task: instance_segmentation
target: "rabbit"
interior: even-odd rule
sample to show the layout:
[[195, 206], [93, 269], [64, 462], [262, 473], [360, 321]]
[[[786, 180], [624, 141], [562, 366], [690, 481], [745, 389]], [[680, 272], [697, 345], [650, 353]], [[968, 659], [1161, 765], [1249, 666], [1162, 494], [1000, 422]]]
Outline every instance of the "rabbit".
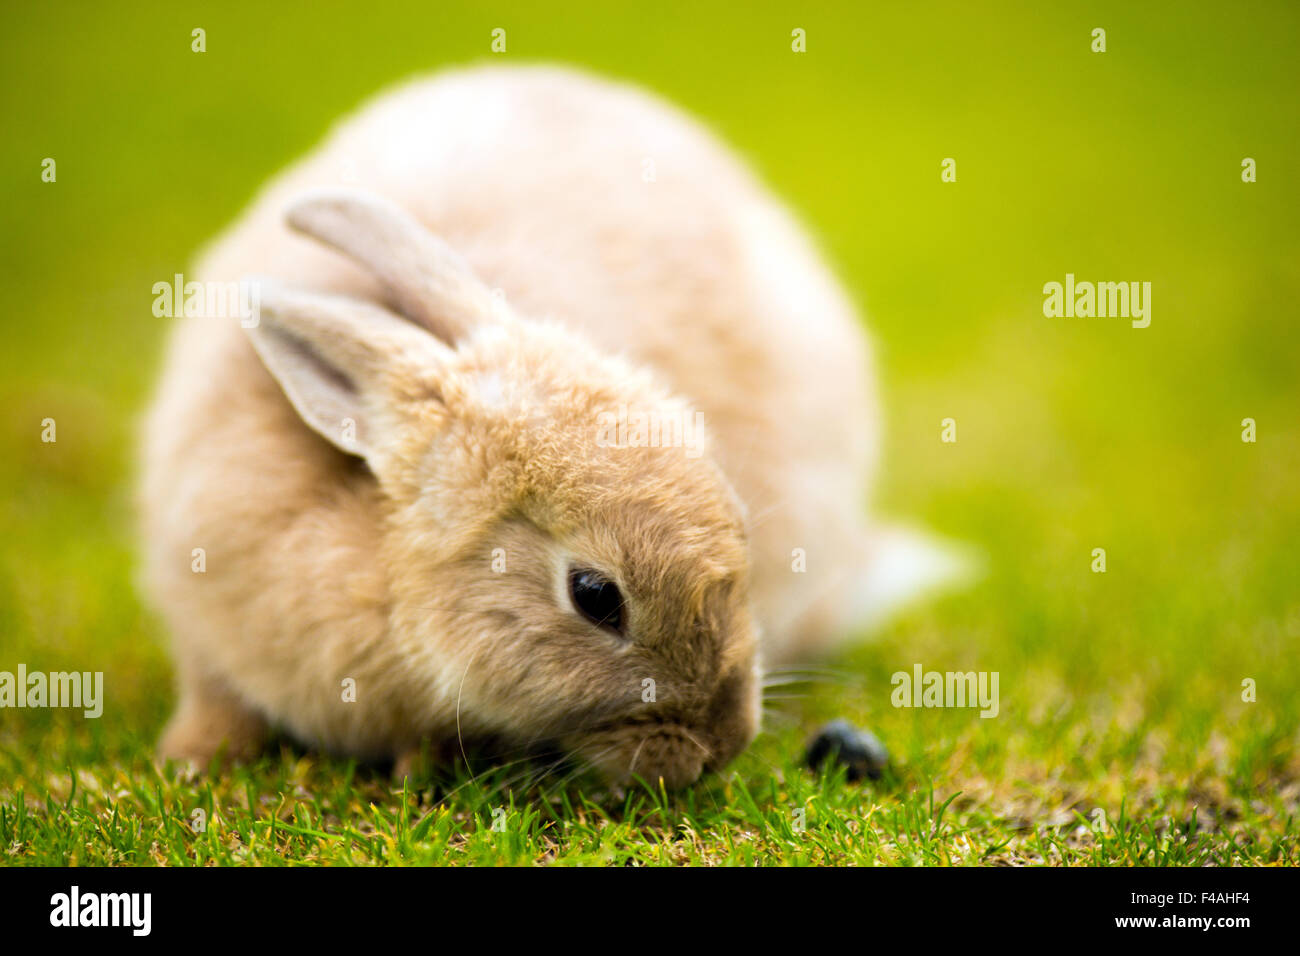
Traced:
[[140, 487], [144, 589], [171, 633], [179, 702], [159, 741], [159, 757], [197, 764], [256, 756], [272, 727], [325, 751], [398, 762], [421, 746], [482, 738], [554, 746], [614, 785], [639, 777], [683, 787], [744, 751], [759, 729], [763, 667], [812, 659], [868, 625], [905, 584], [887, 559], [889, 534], [866, 519], [879, 435], [869, 343], [854, 307], [799, 225], [734, 155], [700, 125], [650, 93], [567, 68], [476, 66], [409, 81], [338, 126], [319, 149], [278, 177], [201, 259], [194, 278], [206, 283], [252, 282], [259, 302], [252, 322], [191, 314], [173, 326], [159, 386], [144, 419]]

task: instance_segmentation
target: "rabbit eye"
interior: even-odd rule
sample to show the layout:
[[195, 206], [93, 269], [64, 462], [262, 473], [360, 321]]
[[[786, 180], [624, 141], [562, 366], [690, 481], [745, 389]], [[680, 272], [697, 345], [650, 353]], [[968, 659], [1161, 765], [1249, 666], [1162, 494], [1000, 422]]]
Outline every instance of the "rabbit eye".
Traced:
[[597, 572], [589, 569], [572, 569], [569, 575], [569, 591], [574, 607], [585, 617], [596, 625], [606, 627], [621, 634], [623, 622], [622, 618], [623, 598], [617, 586]]

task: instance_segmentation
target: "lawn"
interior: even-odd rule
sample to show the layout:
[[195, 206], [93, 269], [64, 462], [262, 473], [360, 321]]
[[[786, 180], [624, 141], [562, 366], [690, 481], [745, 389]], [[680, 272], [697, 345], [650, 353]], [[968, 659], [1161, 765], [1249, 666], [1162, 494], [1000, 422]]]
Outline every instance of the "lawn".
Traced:
[[[65, 710], [0, 709], [0, 860], [12, 864], [610, 863], [621, 864], [1291, 864], [1300, 863], [1300, 330], [1300, 152], [1300, 8], [1289, 4], [1240, 4], [846, 5], [811, 13], [781, 5], [641, 4], [623, 11], [568, 3], [447, 9], [432, 3], [303, 6], [165, 3], [8, 5], [1, 30], [0, 225], [0, 516], [0, 669], [104, 671], [106, 700], [99, 720]], [[919, 604], [774, 698], [764, 735], [724, 773], [682, 793], [603, 793], [587, 780], [522, 764], [445, 768], [396, 784], [385, 771], [282, 746], [255, 765], [196, 780], [152, 766], [150, 750], [174, 699], [164, 632], [136, 594], [131, 487], [138, 418], [159, 365], [166, 323], [151, 315], [152, 285], [179, 273], [271, 174], [312, 146], [336, 118], [394, 79], [485, 58], [571, 62], [647, 84], [715, 127], [803, 217], [859, 302], [877, 347], [887, 431], [874, 509], [974, 548], [984, 571], [972, 585]], [[803, 743], [819, 724], [839, 715], [871, 728], [892, 751], [890, 772], [864, 784], [802, 768]], [[1135, 329], [1126, 318], [1045, 318], [1043, 285], [1081, 280], [1151, 282], [1151, 325]], [[892, 707], [892, 673], [928, 670], [998, 672], [1000, 712]], [[489, 52], [496, 27], [507, 30], [506, 53]], [[807, 52], [791, 51], [792, 29], [806, 30]], [[206, 30], [206, 53], [191, 51], [193, 28]], [[57, 442], [40, 440], [45, 418], [57, 422]], [[1091, 51], [1095, 27], [1106, 29], [1106, 52]], [[1256, 160], [1257, 182], [1242, 182], [1245, 157]], [[955, 159], [956, 182], [941, 181], [943, 159]], [[955, 421], [957, 442], [941, 441], [942, 420]], [[43, 159], [56, 160], [56, 181], [42, 181]]]

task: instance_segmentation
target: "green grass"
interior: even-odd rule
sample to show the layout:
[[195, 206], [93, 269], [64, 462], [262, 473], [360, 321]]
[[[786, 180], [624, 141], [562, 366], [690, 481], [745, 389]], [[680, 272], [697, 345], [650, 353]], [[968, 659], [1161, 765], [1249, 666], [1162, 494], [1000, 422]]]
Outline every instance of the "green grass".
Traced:
[[[378, 3], [359, 16], [328, 2], [301, 16], [252, 3], [210, 7], [45, 5], [5, 9], [0, 51], [6, 133], [0, 148], [0, 309], [5, 337], [0, 362], [0, 670], [104, 670], [107, 702], [99, 721], [51, 710], [0, 710], [0, 859], [12, 864], [437, 863], [1296, 864], [1300, 793], [1300, 387], [1300, 272], [1295, 210], [1300, 208], [1300, 67], [1291, 50], [1300, 12], [1287, 4], [1055, 4], [991, 12], [964, 4], [798, 12], [763, 4], [744, 15], [704, 6], [460, 8]], [[579, 779], [532, 779], [527, 767], [450, 769], [396, 786], [382, 770], [288, 749], [228, 774], [185, 781], [151, 766], [150, 747], [173, 702], [164, 633], [135, 596], [130, 500], [135, 423], [157, 369], [165, 329], [150, 313], [152, 283], [179, 271], [275, 170], [310, 147], [335, 118], [387, 83], [416, 71], [484, 58], [493, 26], [508, 29], [508, 59], [558, 59], [641, 81], [683, 104], [717, 128], [804, 217], [862, 305], [878, 346], [887, 428], [877, 509], [978, 547], [987, 572], [975, 586], [920, 606], [836, 660], [726, 773], [682, 794], [605, 794]], [[871, 726], [895, 757], [886, 779], [858, 786], [799, 766], [805, 736], [833, 715]], [[1141, 331], [1120, 320], [1043, 318], [1041, 286], [1064, 277], [1153, 282], [1153, 322]], [[891, 708], [889, 675], [919, 662], [929, 669], [999, 671], [1002, 713]], [[808, 30], [808, 53], [788, 52], [792, 27]], [[208, 53], [189, 52], [192, 27], [208, 29]], [[958, 443], [939, 442], [940, 420], [957, 419]], [[1108, 29], [1107, 53], [1087, 49], [1094, 26]], [[1258, 183], [1239, 181], [1244, 156], [1259, 161]], [[957, 159], [958, 182], [940, 183], [940, 160]], [[58, 443], [39, 442], [44, 417], [58, 421]], [[1258, 421], [1258, 443], [1239, 440], [1244, 417]], [[58, 161], [57, 183], [39, 181], [45, 156]], [[1089, 571], [1095, 547], [1107, 549], [1107, 573]], [[1241, 700], [1243, 678], [1257, 681], [1257, 701]]]

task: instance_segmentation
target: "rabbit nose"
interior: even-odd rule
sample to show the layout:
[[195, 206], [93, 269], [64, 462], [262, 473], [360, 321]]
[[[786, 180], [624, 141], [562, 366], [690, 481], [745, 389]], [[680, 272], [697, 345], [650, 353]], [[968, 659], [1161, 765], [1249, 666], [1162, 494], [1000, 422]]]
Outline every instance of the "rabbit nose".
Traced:
[[655, 770], [645, 775], [648, 780], [655, 782], [662, 780], [666, 789], [680, 789], [695, 783], [700, 777], [704, 770], [703, 760], [682, 760]]
[[666, 789], [679, 789], [694, 783], [702, 774], [710, 754], [706, 749], [679, 732], [671, 734], [654, 734], [644, 739], [634, 751], [631, 759], [624, 768], [628, 776], [636, 776], [653, 786], [661, 780]]

